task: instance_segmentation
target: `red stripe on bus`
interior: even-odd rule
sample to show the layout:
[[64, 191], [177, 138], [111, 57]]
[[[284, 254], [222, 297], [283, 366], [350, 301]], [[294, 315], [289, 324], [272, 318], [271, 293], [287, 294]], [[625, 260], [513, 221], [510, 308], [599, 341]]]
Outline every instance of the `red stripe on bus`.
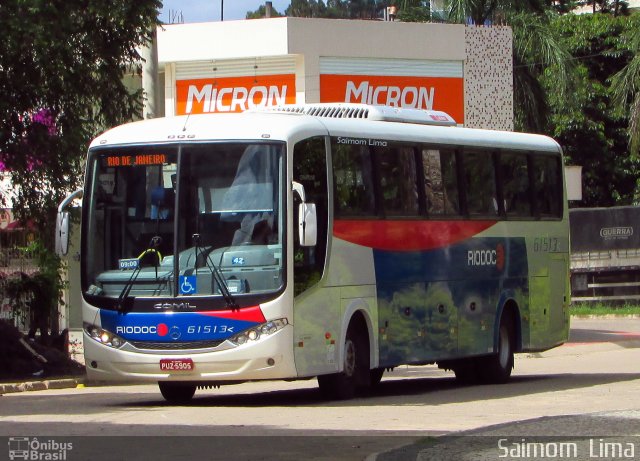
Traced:
[[426, 250], [444, 247], [464, 240], [478, 234], [494, 225], [497, 221], [455, 221], [367, 220], [334, 220], [333, 236], [346, 241], [367, 247], [383, 250], [406, 251]]
[[260, 323], [264, 323], [266, 320], [261, 310], [260, 306], [254, 306], [250, 307], [234, 310], [212, 311], [198, 312], [198, 314], [214, 317]]

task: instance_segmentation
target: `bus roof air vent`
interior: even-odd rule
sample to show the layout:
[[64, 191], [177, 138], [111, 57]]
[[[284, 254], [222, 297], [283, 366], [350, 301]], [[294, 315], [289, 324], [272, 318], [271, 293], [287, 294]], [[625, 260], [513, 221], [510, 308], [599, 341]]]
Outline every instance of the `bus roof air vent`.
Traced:
[[386, 106], [378, 106], [361, 104], [339, 103], [327, 103], [323, 104], [289, 105], [265, 107], [250, 110], [250, 112], [287, 113], [287, 114], [304, 115], [326, 118], [358, 119], [431, 125], [450, 126], [456, 126], [456, 121], [446, 113], [441, 111], [401, 108]]

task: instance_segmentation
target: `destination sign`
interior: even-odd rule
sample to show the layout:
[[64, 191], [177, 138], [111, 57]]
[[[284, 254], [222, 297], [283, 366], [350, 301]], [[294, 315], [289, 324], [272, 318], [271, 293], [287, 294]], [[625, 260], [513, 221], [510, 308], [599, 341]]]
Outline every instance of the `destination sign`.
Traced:
[[105, 166], [110, 167], [144, 166], [153, 165], [162, 165], [167, 163], [167, 154], [153, 154], [121, 155], [108, 155], [103, 159]]

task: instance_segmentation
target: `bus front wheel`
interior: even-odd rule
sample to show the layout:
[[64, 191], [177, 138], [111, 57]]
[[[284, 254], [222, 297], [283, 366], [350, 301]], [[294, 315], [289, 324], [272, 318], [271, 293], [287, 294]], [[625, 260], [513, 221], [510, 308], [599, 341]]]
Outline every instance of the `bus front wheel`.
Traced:
[[188, 403], [194, 395], [196, 390], [196, 385], [187, 383], [165, 382], [160, 382], [158, 383], [161, 394], [167, 402], [174, 404], [181, 404]]
[[380, 383], [385, 370], [384, 368], [376, 368], [370, 370], [370, 386], [373, 387], [377, 386]]
[[367, 339], [356, 327], [352, 326], [347, 331], [344, 347], [344, 355], [343, 372], [339, 373], [318, 376], [318, 382], [321, 393], [325, 398], [342, 400], [352, 398], [355, 394], [357, 388], [366, 385], [369, 381], [369, 354], [367, 344]]

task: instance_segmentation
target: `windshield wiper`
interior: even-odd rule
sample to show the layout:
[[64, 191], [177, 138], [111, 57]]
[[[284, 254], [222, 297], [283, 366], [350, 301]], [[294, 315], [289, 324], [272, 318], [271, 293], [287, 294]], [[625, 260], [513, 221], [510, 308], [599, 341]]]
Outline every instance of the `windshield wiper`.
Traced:
[[138, 257], [138, 264], [120, 294], [117, 302], [116, 307], [119, 312], [125, 312], [126, 308], [130, 307], [131, 301], [135, 297], [129, 297], [129, 294], [142, 269], [142, 260], [151, 254], [154, 259], [154, 263], [156, 279], [158, 279], [158, 269], [161, 259], [161, 255], [158, 249], [162, 243], [162, 237], [155, 235], [157, 236], [152, 237], [148, 247]]
[[192, 235], [195, 252], [195, 256], [194, 269], [197, 270], [198, 266], [198, 260], [199, 256], [203, 256], [205, 265], [209, 270], [216, 283], [220, 289], [221, 294], [228, 307], [232, 309], [238, 309], [239, 307], [233, 296], [229, 291], [227, 283], [218, 266], [211, 260], [209, 255], [200, 247], [201, 239], [201, 235], [197, 233]]

